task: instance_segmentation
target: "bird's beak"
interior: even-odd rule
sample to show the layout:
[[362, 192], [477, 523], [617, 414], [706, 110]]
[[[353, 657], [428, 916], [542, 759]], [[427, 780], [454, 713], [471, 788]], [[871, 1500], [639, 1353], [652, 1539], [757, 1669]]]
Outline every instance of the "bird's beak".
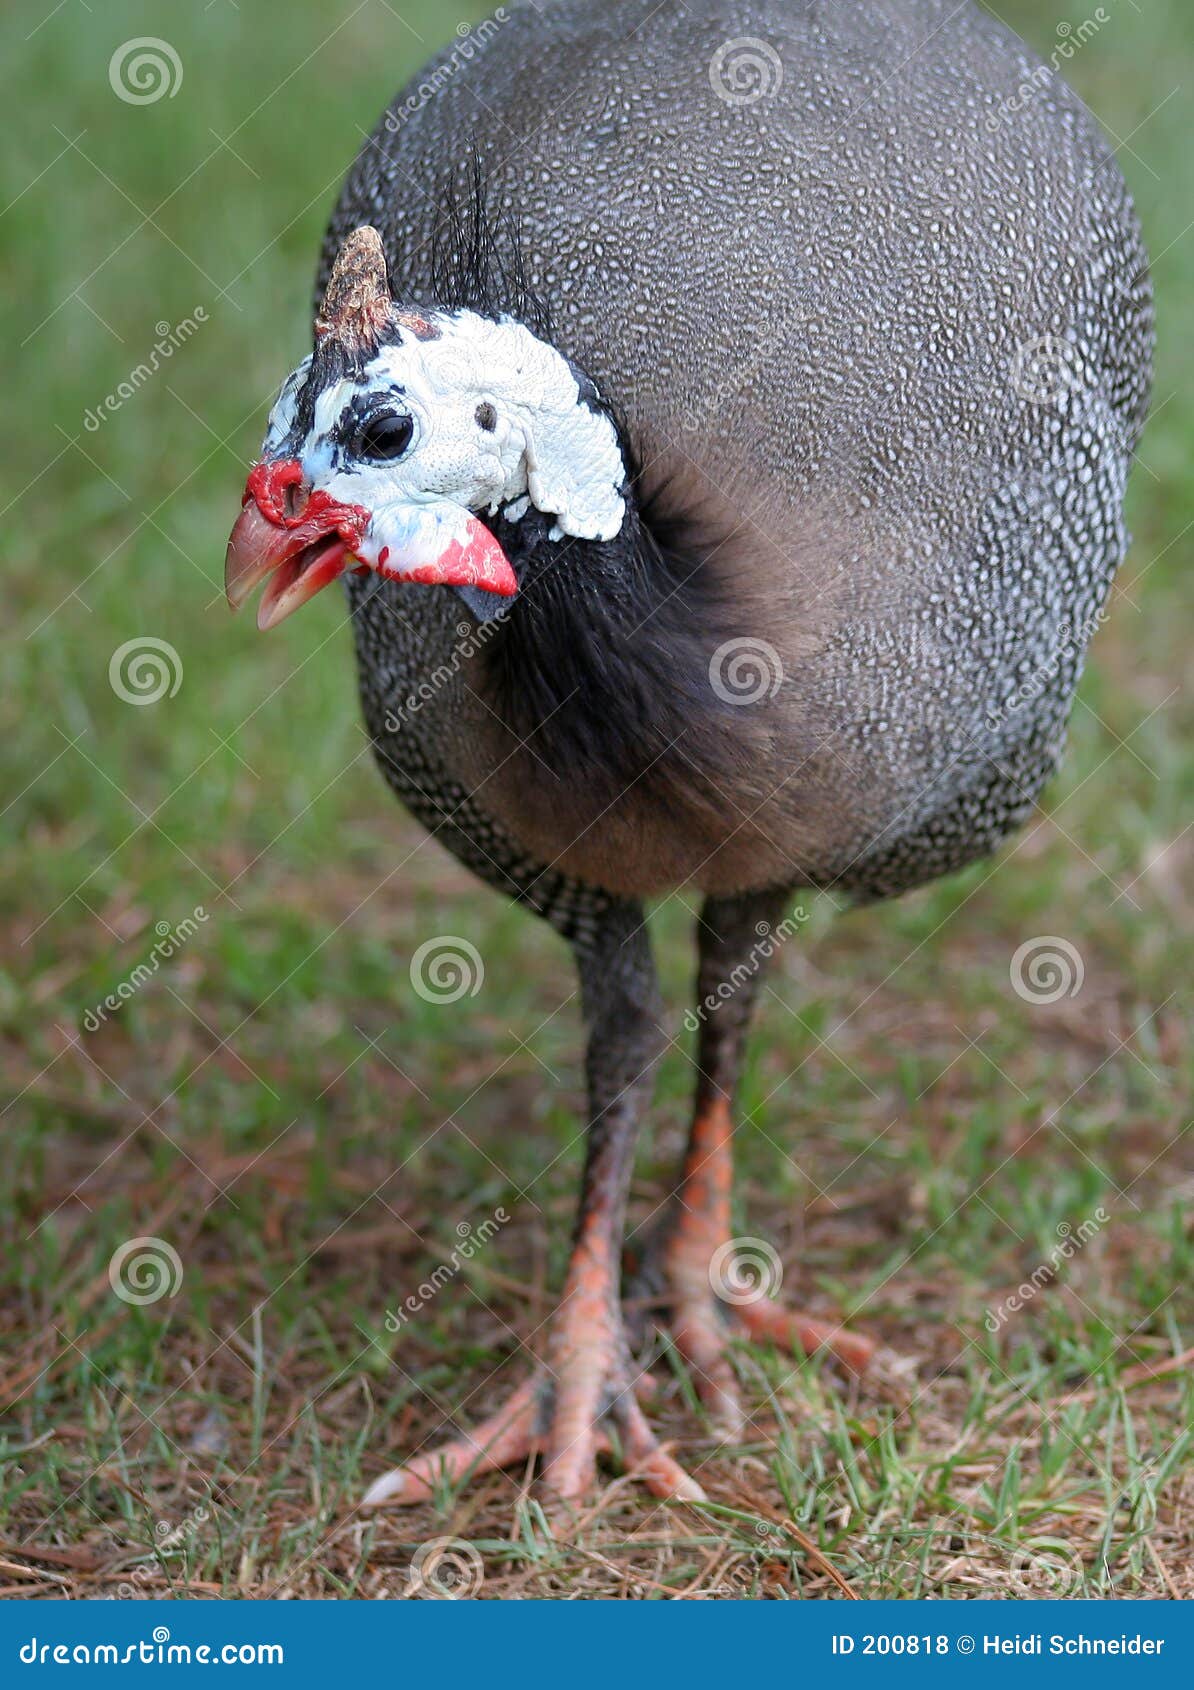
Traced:
[[482, 522], [462, 507], [446, 501], [413, 504], [386, 513], [384, 537], [366, 533], [374, 518], [366, 508], [335, 501], [322, 489], [312, 490], [297, 459], [257, 464], [248, 477], [242, 511], [233, 529], [226, 554], [225, 580], [228, 603], [237, 610], [259, 582], [271, 576], [258, 609], [258, 626], [263, 630], [273, 627], [356, 562], [390, 579], [420, 583], [479, 587], [506, 597], [517, 593], [518, 581], [499, 543]]
[[263, 631], [276, 625], [343, 572], [360, 543], [371, 516], [363, 507], [338, 503], [322, 490], [312, 491], [296, 459], [256, 464], [248, 477], [242, 511], [233, 528], [226, 553], [225, 584], [228, 602], [235, 611], [264, 577], [271, 577], [261, 600], [256, 621]]

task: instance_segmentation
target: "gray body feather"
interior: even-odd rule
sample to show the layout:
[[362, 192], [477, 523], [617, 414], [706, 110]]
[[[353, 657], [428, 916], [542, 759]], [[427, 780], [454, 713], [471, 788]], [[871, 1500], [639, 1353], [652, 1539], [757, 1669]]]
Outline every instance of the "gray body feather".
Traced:
[[[610, 805], [541, 763], [492, 709], [484, 642], [457, 597], [442, 590], [351, 580], [366, 718], [387, 775], [413, 811], [486, 880], [529, 901], [564, 931], [580, 937], [612, 897], [654, 894], [689, 879], [718, 896], [769, 886], [830, 883], [860, 897], [895, 894], [989, 852], [1023, 816], [1056, 764], [1084, 651], [1127, 543], [1120, 506], [1150, 382], [1151, 306], [1145, 259], [1125, 185], [1105, 140], [1077, 98], [996, 20], [954, 0], [622, 0], [601, 7], [565, 0], [475, 32], [471, 59], [445, 54], [400, 95], [353, 167], [329, 232], [322, 276], [345, 233], [365, 221], [381, 230], [398, 298], [434, 304], [432, 257], [446, 176], [478, 155], [489, 204], [516, 217], [528, 280], [550, 312], [551, 337], [615, 406], [639, 464], [641, 496], [700, 535], [695, 562], [716, 576], [723, 613], [698, 660], [708, 668], [728, 638], [765, 643], [761, 695], [716, 717], [742, 752], [718, 763], [719, 802], [660, 806], [649, 769]], [[725, 43], [766, 42], [760, 98], [727, 99], [714, 81], [734, 74]], [[671, 754], [701, 764], [702, 734]]]

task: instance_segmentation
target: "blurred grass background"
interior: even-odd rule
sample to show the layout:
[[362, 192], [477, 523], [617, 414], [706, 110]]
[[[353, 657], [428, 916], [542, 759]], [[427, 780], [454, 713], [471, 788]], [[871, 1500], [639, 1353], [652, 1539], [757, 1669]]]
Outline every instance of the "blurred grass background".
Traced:
[[[0, 922], [4, 1099], [0, 1530], [12, 1545], [74, 1545], [77, 1567], [28, 1556], [29, 1591], [99, 1593], [120, 1578], [150, 1592], [400, 1591], [411, 1546], [445, 1525], [434, 1510], [362, 1528], [345, 1515], [362, 1482], [455, 1410], [493, 1402], [492, 1368], [542, 1321], [566, 1241], [578, 1167], [579, 1041], [568, 956], [548, 932], [475, 885], [401, 815], [376, 777], [358, 721], [348, 628], [332, 593], [265, 640], [221, 601], [222, 548], [276, 383], [307, 349], [314, 257], [343, 173], [394, 87], [478, 9], [410, 0], [7, 8], [2, 63], [9, 123], [2, 169], [5, 666], [0, 725], [6, 780]], [[1183, 0], [1107, 5], [1111, 17], [1066, 69], [1119, 148], [1154, 258], [1159, 324], [1155, 411], [1131, 485], [1132, 551], [1082, 687], [1067, 764], [1031, 827], [1002, 858], [894, 906], [838, 917], [824, 904], [776, 971], [755, 1042], [741, 1140], [743, 1229], [774, 1235], [805, 1300], [850, 1312], [918, 1364], [847, 1400], [817, 1364], [769, 1399], [779, 1363], [744, 1359], [782, 1449], [723, 1465], [729, 1514], [715, 1531], [623, 1498], [599, 1522], [612, 1594], [687, 1588], [821, 1590], [825, 1580], [793, 1551], [731, 1578], [708, 1561], [738, 1529], [755, 1548], [742, 1487], [785, 1504], [863, 1595], [1021, 1588], [1020, 1543], [1078, 1567], [1064, 1593], [1189, 1594], [1189, 1368], [1138, 1379], [1191, 1345], [1189, 1045], [1179, 993], [1189, 939], [1190, 711], [1183, 695], [1194, 496], [1194, 179], [1187, 169], [1194, 26]], [[515, 1489], [500, 1478], [451, 1527], [483, 1544], [491, 1593], [575, 1591], [594, 1567], [524, 1528], [504, 1547]], [[451, 1246], [455, 1228], [501, 1203], [517, 1223], [396, 1342], [383, 1314]], [[1083, 954], [1086, 982], [1077, 999], [1033, 1010], [1008, 989], [1011, 952], [1038, 933], [1063, 934]], [[424, 937], [467, 934], [485, 956], [485, 990], [448, 1010], [410, 992], [406, 962]], [[106, 1265], [119, 1242], [142, 1233], [169, 1238], [186, 1270], [178, 1296], [140, 1310], [111, 1297]], [[982, 1311], [1101, 1203], [1113, 1221], [1015, 1325], [991, 1338]], [[682, 1140], [689, 1075], [679, 1045], [666, 1063], [635, 1202], [647, 1214]], [[108, 63], [122, 42], [165, 35], [183, 67], [176, 94], [140, 107], [114, 98]], [[113, 652], [148, 635], [176, 648], [183, 678], [174, 696], [136, 708], [108, 683]], [[181, 951], [94, 1034], [83, 1019], [196, 906], [209, 916]], [[673, 901], [657, 917], [663, 978], [679, 1017], [689, 989], [689, 913]], [[1002, 0], [999, 13], [1045, 56], [1081, 20], [1049, 0]], [[85, 425], [170, 325], [205, 317], [158, 373], [95, 428]], [[204, 1498], [217, 1518], [162, 1550], [160, 1522], [187, 1519]], [[681, 1389], [663, 1410], [692, 1427]]]

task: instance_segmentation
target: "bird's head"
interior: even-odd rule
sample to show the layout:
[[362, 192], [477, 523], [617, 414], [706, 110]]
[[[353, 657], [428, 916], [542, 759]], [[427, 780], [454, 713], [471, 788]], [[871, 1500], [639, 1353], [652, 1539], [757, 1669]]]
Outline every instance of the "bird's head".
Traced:
[[511, 317], [487, 318], [472, 312], [401, 308], [391, 298], [381, 239], [366, 225], [349, 236], [337, 257], [315, 327], [315, 350], [286, 380], [270, 414], [261, 456], [251, 471], [226, 556], [226, 591], [234, 609], [268, 576], [257, 625], [270, 628], [350, 567], [397, 580], [459, 588], [475, 607], [485, 593], [508, 599], [518, 591], [518, 573], [484, 519], [502, 517], [516, 525], [532, 506], [551, 518], [550, 536], [608, 540], [618, 533], [625, 514], [626, 472], [616, 428], [591, 383], [554, 348]]

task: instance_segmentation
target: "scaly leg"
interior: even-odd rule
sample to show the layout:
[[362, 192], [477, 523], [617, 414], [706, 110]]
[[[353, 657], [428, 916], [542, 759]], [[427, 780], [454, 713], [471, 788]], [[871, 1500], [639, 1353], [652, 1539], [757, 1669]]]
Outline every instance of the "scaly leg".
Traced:
[[872, 1356], [874, 1344], [833, 1324], [782, 1309], [768, 1298], [765, 1271], [760, 1284], [741, 1283], [731, 1256], [732, 1107], [746, 1036], [763, 966], [783, 939], [782, 923], [788, 895], [770, 893], [705, 902], [699, 934], [697, 1085], [692, 1126], [677, 1191], [669, 1212], [648, 1244], [637, 1278], [644, 1292], [668, 1309], [667, 1324], [679, 1351], [693, 1371], [696, 1387], [718, 1430], [731, 1442], [741, 1435], [743, 1420], [738, 1387], [726, 1349], [735, 1318], [750, 1337], [806, 1354], [825, 1346], [850, 1368], [861, 1372]]

